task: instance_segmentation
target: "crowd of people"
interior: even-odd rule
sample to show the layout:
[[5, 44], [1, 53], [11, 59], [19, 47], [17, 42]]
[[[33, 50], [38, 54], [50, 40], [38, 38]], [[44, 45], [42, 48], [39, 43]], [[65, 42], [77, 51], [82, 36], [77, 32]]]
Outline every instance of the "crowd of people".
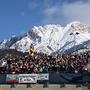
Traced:
[[79, 73], [88, 72], [88, 70], [87, 65], [90, 64], [90, 53], [89, 51], [85, 53], [71, 54], [67, 55], [69, 54], [56, 55], [52, 55], [52, 56], [44, 54], [36, 54], [32, 56], [28, 55], [30, 54], [19, 56], [21, 55], [18, 55], [14, 54], [16, 55], [9, 54], [3, 55], [5, 56], [1, 58], [0, 61], [2, 61], [7, 62], [3, 64], [5, 65], [1, 65], [2, 63], [0, 65], [0, 74], [24, 74], [39, 73], [48, 73], [53, 72], [60, 73], [64, 72], [62, 73]]

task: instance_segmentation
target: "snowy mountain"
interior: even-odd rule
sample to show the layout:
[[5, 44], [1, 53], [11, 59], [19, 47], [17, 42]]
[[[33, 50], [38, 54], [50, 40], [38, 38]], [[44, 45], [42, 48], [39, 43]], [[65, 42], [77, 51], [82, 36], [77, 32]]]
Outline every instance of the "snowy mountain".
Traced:
[[10, 48], [11, 45], [12, 47], [12, 44], [17, 42], [19, 39], [19, 38], [14, 35], [12, 36], [11, 37], [11, 38], [4, 40], [0, 42], [0, 49], [6, 49]]
[[59, 25], [55, 25], [51, 24], [53, 25], [37, 26], [39, 27], [34, 26], [30, 31], [19, 37], [11, 37], [10, 39], [4, 40], [0, 43], [0, 49], [9, 49], [7, 48], [13, 49], [17, 49], [19, 51], [27, 52], [29, 49], [31, 43], [33, 43], [34, 46], [36, 51], [38, 52], [42, 52], [48, 54], [56, 53], [60, 53], [71, 52], [69, 51], [73, 52], [77, 50], [84, 49], [89, 49], [90, 47], [90, 25], [88, 25], [78, 22], [72, 22], [68, 24], [64, 27], [58, 24]]

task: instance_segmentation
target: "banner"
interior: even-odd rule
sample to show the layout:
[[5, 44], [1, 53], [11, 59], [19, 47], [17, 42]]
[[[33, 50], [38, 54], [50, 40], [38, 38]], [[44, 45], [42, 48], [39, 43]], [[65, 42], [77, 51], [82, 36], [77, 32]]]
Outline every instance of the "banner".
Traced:
[[37, 74], [19, 74], [19, 83], [37, 83]]
[[68, 84], [75, 84], [82, 83], [80, 84], [85, 83], [90, 83], [90, 72], [85, 72], [83, 73], [49, 73], [49, 83], [52, 84], [63, 84], [61, 83]]
[[38, 76], [37, 80], [49, 80], [49, 74], [38, 74]]
[[17, 75], [7, 74], [6, 79], [6, 83], [18, 83], [19, 79], [19, 75], [15, 74]]

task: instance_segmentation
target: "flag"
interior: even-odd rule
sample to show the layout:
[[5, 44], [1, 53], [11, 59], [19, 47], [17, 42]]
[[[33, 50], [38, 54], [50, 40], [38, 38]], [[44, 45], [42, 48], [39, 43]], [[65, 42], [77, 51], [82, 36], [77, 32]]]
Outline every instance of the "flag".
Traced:
[[0, 67], [2, 67], [6, 66], [7, 62], [5, 60], [1, 59], [0, 62]]

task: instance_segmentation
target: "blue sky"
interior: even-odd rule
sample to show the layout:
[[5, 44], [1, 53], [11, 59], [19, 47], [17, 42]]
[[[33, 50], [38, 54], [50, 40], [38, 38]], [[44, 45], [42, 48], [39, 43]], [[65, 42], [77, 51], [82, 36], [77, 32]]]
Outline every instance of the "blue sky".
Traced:
[[0, 40], [8, 38], [12, 35], [16, 35], [18, 36], [26, 32], [31, 29], [34, 25], [36, 26], [50, 24], [58, 24], [65, 25], [73, 21], [80, 21], [85, 23], [90, 24], [90, 18], [89, 20], [90, 14], [90, 1], [88, 0], [0, 0]]

